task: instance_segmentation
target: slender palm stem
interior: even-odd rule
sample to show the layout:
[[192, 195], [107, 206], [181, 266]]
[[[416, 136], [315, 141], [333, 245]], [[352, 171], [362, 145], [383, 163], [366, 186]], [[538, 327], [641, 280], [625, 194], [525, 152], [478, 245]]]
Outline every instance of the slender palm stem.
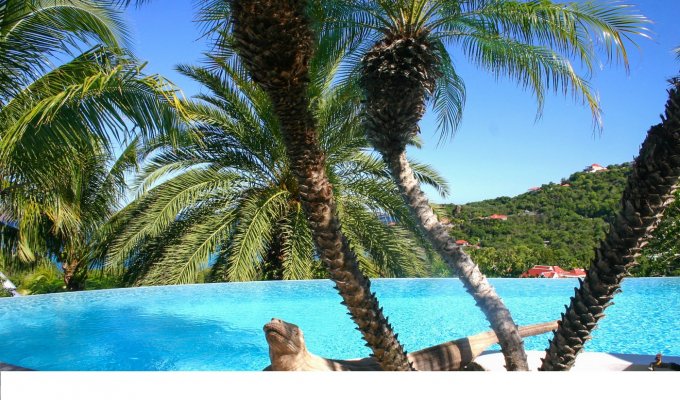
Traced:
[[404, 199], [434, 247], [447, 264], [459, 277], [468, 292], [472, 295], [487, 318], [499, 339], [499, 343], [503, 352], [508, 370], [528, 370], [527, 358], [524, 349], [522, 339], [509, 311], [484, 275], [473, 261], [449, 235], [447, 229], [439, 222], [430, 205], [427, 198], [420, 188], [406, 157], [406, 151], [389, 153], [383, 151], [383, 156], [397, 184]]
[[634, 165], [621, 201], [621, 210], [611, 224], [608, 234], [601, 242], [585, 278], [577, 289], [560, 321], [542, 364], [541, 370], [569, 370], [599, 321], [604, 315], [604, 310], [611, 305], [614, 295], [620, 291], [620, 285], [653, 232], [659, 223], [664, 211], [674, 200], [673, 193], [677, 190], [680, 174], [680, 82], [674, 80], [661, 124], [651, 127]]

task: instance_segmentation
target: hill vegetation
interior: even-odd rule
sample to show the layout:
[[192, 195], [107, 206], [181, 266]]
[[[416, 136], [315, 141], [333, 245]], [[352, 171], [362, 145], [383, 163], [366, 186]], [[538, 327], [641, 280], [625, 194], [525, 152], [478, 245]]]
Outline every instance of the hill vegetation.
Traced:
[[[500, 277], [516, 277], [534, 265], [558, 265], [566, 269], [587, 268], [593, 255], [593, 249], [604, 236], [610, 220], [616, 215], [631, 164], [609, 165], [606, 170], [595, 172], [577, 172], [559, 183], [549, 183], [515, 197], [502, 197], [458, 206], [449, 204], [442, 207], [451, 225], [451, 233], [456, 238], [470, 243], [469, 251], [486, 275]], [[670, 209], [654, 238], [646, 248], [639, 266], [633, 272], [640, 276], [677, 275], [680, 262], [677, 240], [679, 211], [680, 202], [676, 201]]]

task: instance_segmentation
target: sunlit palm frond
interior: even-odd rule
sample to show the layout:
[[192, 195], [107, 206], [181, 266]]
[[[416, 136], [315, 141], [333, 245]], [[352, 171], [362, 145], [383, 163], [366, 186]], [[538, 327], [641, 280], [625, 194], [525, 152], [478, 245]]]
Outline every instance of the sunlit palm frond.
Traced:
[[159, 235], [181, 216], [181, 212], [190, 206], [212, 196], [221, 196], [226, 205], [229, 197], [223, 194], [230, 192], [232, 182], [238, 178], [232, 174], [209, 169], [202, 170], [190, 170], [152, 189], [147, 197], [139, 199], [126, 207], [123, 212], [136, 212], [136, 217], [127, 226], [112, 245], [107, 264], [112, 267], [124, 265], [126, 259], [142, 241], [149, 237], [155, 237]]
[[0, 11], [0, 103], [14, 96], [32, 81], [51, 68], [50, 57], [69, 56], [82, 44], [89, 45], [102, 44], [109, 47], [125, 46], [129, 40], [126, 28], [122, 21], [122, 12], [101, 2], [86, 0], [73, 1], [67, 0], [45, 0], [43, 1], [6, 1]]
[[495, 36], [475, 35], [468, 35], [461, 39], [462, 50], [474, 63], [488, 70], [497, 78], [504, 75], [517, 82], [522, 86], [529, 89], [535, 94], [538, 106], [538, 115], [542, 112], [545, 96], [548, 91], [561, 92], [565, 94], [571, 93], [575, 97], [581, 97], [590, 108], [594, 119], [599, 125], [601, 112], [598, 98], [592, 90], [589, 83], [577, 74], [570, 63], [551, 50], [541, 47], [532, 46]]
[[289, 193], [281, 190], [271, 190], [254, 197], [247, 198], [240, 209], [239, 216], [239, 223], [229, 245], [229, 254], [227, 275], [230, 281], [242, 281], [255, 280], [258, 273], [258, 268], [263, 258], [267, 244], [271, 241], [272, 227], [276, 221], [283, 217], [286, 211], [286, 203]]
[[444, 198], [448, 196], [450, 190], [447, 182], [441, 174], [429, 165], [410, 161], [410, 164], [416, 178], [421, 184], [428, 185], [436, 190], [441, 197]]
[[311, 279], [313, 276], [313, 265], [314, 245], [306, 217], [299, 204], [288, 216], [289, 220], [288, 224], [283, 225], [283, 232], [282, 236], [284, 260], [283, 263], [283, 279], [290, 280], [298, 280]]
[[[406, 231], [388, 225], [380, 221], [375, 214], [371, 213], [360, 204], [349, 202], [345, 202], [342, 215], [343, 224], [348, 226], [343, 230], [350, 232], [348, 237], [354, 236], [357, 244], [358, 242], [377, 268], [378, 276], [385, 277], [414, 276], [423, 273], [425, 269], [422, 259], [418, 259], [415, 255], [419, 246], [406, 235]], [[404, 252], [402, 248], [413, 248], [414, 252]]]

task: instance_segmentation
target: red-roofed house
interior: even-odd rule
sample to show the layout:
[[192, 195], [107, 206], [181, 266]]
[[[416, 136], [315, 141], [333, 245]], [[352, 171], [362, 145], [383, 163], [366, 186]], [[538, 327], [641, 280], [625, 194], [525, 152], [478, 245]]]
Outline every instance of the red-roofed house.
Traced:
[[456, 240], [455, 244], [459, 246], [469, 246], [470, 244], [469, 242], [465, 240], [459, 239], [460, 240]]
[[521, 275], [520, 277], [525, 278], [531, 277], [542, 278], [581, 278], [585, 277], [585, 270], [581, 269], [575, 269], [568, 271], [564, 270], [558, 266], [548, 266], [536, 265]]
[[532, 192], [536, 191], [540, 191], [542, 189], [539, 187], [532, 187], [528, 189], [528, 190]]
[[583, 171], [591, 173], [602, 171], [604, 171], [608, 169], [598, 164], [593, 164], [589, 166]]
[[564, 271], [564, 274], [560, 277], [567, 278], [585, 278], [586, 274], [585, 270], [580, 268], [576, 268], [568, 271]]
[[497, 220], [502, 220], [504, 221], [508, 219], [507, 215], [498, 214], [494, 214], [490, 216], [489, 215], [488, 219]]

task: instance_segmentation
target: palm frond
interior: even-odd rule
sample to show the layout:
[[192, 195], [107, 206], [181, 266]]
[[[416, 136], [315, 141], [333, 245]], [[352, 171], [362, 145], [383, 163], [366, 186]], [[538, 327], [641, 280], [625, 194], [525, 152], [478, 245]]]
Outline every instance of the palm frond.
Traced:
[[580, 97], [590, 108], [595, 122], [601, 126], [601, 111], [597, 96], [593, 93], [589, 83], [578, 75], [568, 61], [549, 49], [528, 45], [496, 36], [489, 36], [472, 34], [461, 38], [462, 50], [474, 63], [488, 70], [498, 79], [501, 75], [505, 75], [511, 79], [517, 81], [522, 87], [530, 89], [536, 96], [538, 108], [538, 116], [540, 116], [547, 91], [561, 92], [566, 95], [570, 93], [576, 98]]
[[127, 206], [122, 212], [129, 213], [135, 212], [137, 216], [134, 220], [130, 221], [125, 230], [112, 245], [107, 264], [112, 267], [124, 265], [126, 259], [145, 238], [158, 236], [175, 221], [182, 218], [181, 212], [188, 207], [204, 200], [206, 196], [220, 196], [224, 203], [228, 204], [231, 184], [237, 177], [232, 174], [209, 169], [203, 170], [190, 170], [152, 189], [147, 196], [136, 201]]
[[314, 245], [306, 217], [299, 204], [288, 216], [289, 220], [289, 224], [282, 224], [283, 231], [282, 236], [284, 260], [283, 263], [283, 279], [290, 280], [300, 280], [311, 279], [313, 276], [313, 261]]
[[259, 196], [245, 199], [240, 209], [238, 226], [229, 245], [228, 276], [230, 281], [245, 281], [257, 279], [257, 269], [262, 260], [267, 245], [271, 240], [271, 229], [275, 222], [285, 215], [286, 203], [289, 195], [287, 191], [277, 190], [271, 190]]

